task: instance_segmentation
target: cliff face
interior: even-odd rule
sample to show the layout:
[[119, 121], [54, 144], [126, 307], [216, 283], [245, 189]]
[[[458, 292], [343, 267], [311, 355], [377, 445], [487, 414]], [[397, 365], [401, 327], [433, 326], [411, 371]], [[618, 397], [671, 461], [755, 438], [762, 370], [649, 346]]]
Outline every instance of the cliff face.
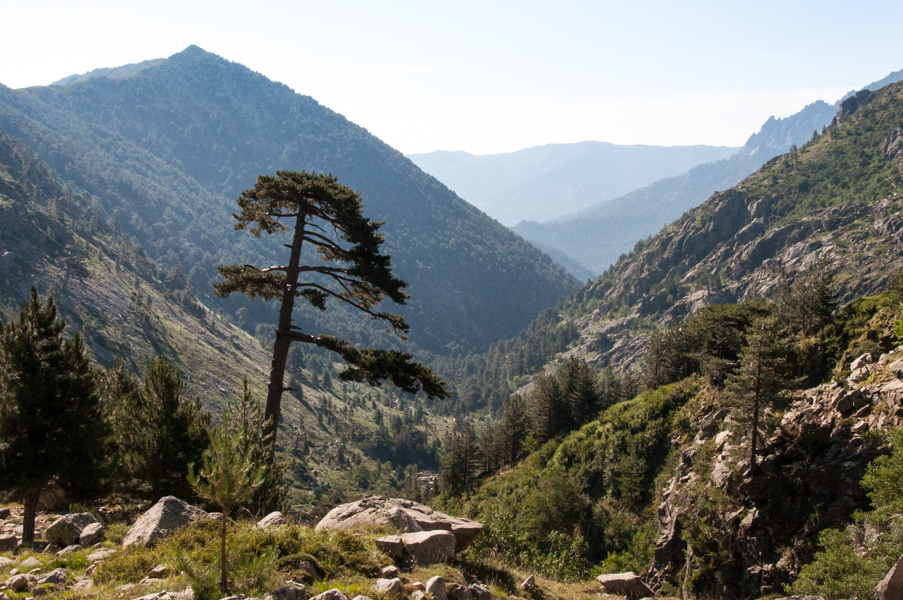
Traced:
[[869, 502], [859, 484], [869, 462], [890, 450], [882, 431], [903, 425], [903, 358], [903, 345], [877, 358], [868, 353], [851, 362], [852, 374], [841, 384], [833, 382], [800, 392], [773, 434], [759, 450], [760, 473], [750, 476], [749, 459], [736, 456], [729, 409], [706, 407], [699, 414], [700, 429], [694, 440], [680, 450], [676, 468], [662, 493], [663, 500], [657, 509], [659, 536], [648, 580], [656, 587], [668, 582], [682, 582], [690, 573], [698, 581], [709, 578], [708, 589], [717, 594], [738, 593], [750, 598], [781, 591], [815, 555], [817, 534], [825, 528], [846, 522], [855, 510], [865, 508]]

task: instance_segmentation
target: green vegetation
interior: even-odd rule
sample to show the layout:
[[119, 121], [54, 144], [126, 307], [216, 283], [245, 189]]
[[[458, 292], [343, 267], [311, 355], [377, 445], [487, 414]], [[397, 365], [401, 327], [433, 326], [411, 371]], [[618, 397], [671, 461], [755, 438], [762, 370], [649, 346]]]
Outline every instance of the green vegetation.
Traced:
[[[327, 300], [334, 300], [386, 324], [403, 340], [410, 329], [402, 316], [374, 310], [387, 296], [401, 306], [410, 297], [403, 291], [407, 284], [392, 275], [390, 256], [379, 254], [384, 238], [376, 232], [383, 225], [364, 218], [360, 196], [338, 182], [334, 176], [281, 171], [275, 177], [259, 176], [254, 189], [244, 191], [238, 201], [242, 213], [236, 215], [236, 230], [248, 230], [257, 238], [264, 232], [270, 234], [293, 233], [288, 263], [262, 269], [245, 264], [218, 268], [225, 282], [213, 284], [218, 296], [225, 297], [239, 291], [253, 301], [258, 296], [266, 300], [281, 299], [265, 413], [267, 435], [273, 434], [280, 416], [286, 366], [291, 342], [302, 342], [339, 354], [349, 366], [340, 373], [343, 381], [369, 382], [377, 386], [386, 379], [410, 394], [423, 390], [431, 398], [445, 398], [448, 394], [443, 383], [429, 369], [411, 361], [412, 355], [393, 350], [357, 349], [349, 340], [340, 340], [331, 335], [310, 335], [292, 324], [296, 297], [304, 297], [313, 308], [325, 311]], [[304, 242], [316, 249], [320, 261], [312, 265], [301, 265], [301, 253]]]
[[32, 287], [30, 303], [24, 307], [18, 320], [5, 325], [0, 320], [0, 489], [12, 490], [23, 499], [25, 508], [22, 538], [24, 544], [33, 544], [35, 516], [40, 494], [51, 481], [82, 494], [98, 490], [101, 476], [101, 465], [106, 434], [106, 423], [101, 413], [95, 373], [81, 338], [77, 333], [71, 340], [63, 340], [64, 321], [59, 320], [52, 297], [42, 302]]

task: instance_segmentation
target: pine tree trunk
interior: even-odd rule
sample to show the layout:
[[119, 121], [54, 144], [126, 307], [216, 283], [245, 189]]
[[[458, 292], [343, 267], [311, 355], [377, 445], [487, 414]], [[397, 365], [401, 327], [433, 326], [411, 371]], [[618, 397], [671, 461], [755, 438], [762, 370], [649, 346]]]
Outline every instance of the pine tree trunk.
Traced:
[[292, 339], [292, 317], [298, 281], [301, 249], [303, 238], [305, 218], [305, 214], [300, 214], [297, 218], [286, 277], [286, 282], [281, 305], [271, 365], [271, 371], [264, 417], [264, 439], [271, 438], [270, 444], [275, 445], [275, 433], [281, 410], [281, 398], [284, 387], [285, 368]]
[[36, 511], [41, 491], [40, 487], [29, 488], [25, 495], [24, 502], [23, 527], [22, 541], [23, 545], [31, 545], [34, 543], [35, 523]]

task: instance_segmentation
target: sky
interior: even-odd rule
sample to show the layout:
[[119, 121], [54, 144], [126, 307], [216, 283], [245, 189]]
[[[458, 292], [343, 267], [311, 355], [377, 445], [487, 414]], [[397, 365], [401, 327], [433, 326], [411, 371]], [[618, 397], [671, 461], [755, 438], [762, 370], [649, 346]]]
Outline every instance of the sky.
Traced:
[[819, 98], [832, 103], [842, 95], [903, 68], [903, 46], [893, 41], [903, 17], [903, 1], [684, 1], [680, 2], [534, 1], [275, 1], [235, 2], [67, 0], [0, 0], [0, 83], [13, 88], [48, 84], [71, 74], [169, 56], [193, 44], [266, 75], [340, 113], [406, 154], [457, 149], [477, 154], [508, 152], [537, 145], [595, 140], [621, 144], [689, 145], [700, 144], [739, 146], [771, 116], [786, 117]]

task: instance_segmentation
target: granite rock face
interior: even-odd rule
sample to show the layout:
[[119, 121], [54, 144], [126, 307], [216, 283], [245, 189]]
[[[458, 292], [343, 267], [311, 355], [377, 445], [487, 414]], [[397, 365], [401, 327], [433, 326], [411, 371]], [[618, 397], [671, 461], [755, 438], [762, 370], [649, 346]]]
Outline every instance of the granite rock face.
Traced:
[[403, 533], [443, 530], [453, 533], [456, 542], [455, 551], [460, 552], [469, 546], [481, 533], [484, 527], [481, 523], [466, 519], [451, 516], [437, 511], [426, 505], [403, 499], [395, 499], [383, 496], [369, 496], [358, 501], [341, 505], [329, 512], [315, 527], [319, 531], [331, 529], [348, 530], [370, 524], [389, 525]]

